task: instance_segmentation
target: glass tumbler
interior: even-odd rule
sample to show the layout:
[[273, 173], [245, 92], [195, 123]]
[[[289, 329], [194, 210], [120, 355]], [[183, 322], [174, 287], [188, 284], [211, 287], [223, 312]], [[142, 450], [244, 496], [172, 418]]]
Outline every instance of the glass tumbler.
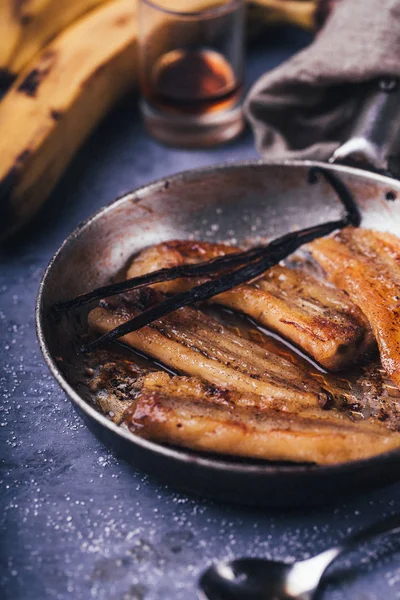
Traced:
[[140, 104], [146, 126], [152, 135], [167, 144], [186, 147], [205, 147], [215, 145], [236, 137], [243, 130], [244, 122], [240, 101], [243, 87], [244, 0], [139, 0], [139, 73], [142, 98]]

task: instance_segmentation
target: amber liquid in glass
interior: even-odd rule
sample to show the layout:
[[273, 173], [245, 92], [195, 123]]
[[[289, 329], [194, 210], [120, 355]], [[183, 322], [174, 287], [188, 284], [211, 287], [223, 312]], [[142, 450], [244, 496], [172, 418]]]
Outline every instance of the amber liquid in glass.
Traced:
[[237, 81], [235, 74], [230, 64], [222, 55], [215, 51], [207, 49], [177, 49], [162, 55], [155, 64], [151, 72], [146, 74], [143, 82], [145, 95], [152, 105], [169, 113], [201, 115], [230, 108], [238, 102], [241, 94], [241, 82]]

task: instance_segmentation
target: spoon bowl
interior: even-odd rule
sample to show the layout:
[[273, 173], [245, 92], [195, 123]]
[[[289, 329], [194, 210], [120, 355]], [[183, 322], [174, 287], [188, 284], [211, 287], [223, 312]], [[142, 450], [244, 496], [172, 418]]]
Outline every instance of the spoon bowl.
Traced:
[[199, 598], [210, 600], [241, 600], [245, 598], [249, 600], [288, 600], [294, 598], [286, 593], [286, 581], [293, 565], [254, 558], [245, 558], [226, 563], [215, 564], [205, 571], [200, 580], [200, 586], [204, 595], [199, 594]]

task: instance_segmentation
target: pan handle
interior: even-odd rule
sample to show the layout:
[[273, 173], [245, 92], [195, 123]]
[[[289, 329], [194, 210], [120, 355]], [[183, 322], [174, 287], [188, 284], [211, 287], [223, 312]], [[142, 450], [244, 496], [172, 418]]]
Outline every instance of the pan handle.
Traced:
[[337, 148], [329, 162], [349, 164], [393, 175], [399, 177], [400, 173], [399, 155], [400, 151], [400, 81], [394, 78], [383, 78], [378, 80], [364, 102], [361, 112], [355, 122], [348, 140]]

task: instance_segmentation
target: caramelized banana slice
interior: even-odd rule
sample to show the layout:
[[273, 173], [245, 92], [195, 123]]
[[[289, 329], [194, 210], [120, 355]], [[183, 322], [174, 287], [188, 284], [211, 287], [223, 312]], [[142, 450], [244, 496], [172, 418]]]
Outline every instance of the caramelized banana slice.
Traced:
[[306, 408], [298, 413], [286, 413], [260, 406], [260, 400], [254, 395], [244, 396], [236, 392], [212, 388], [192, 378], [170, 377], [164, 373], [157, 373], [145, 378], [145, 382], [136, 399], [124, 413], [124, 423], [134, 432], [142, 436], [156, 441], [190, 448], [196, 450], [263, 459], [332, 464], [365, 458], [400, 447], [400, 434], [391, 432], [379, 423], [358, 421], [354, 422], [346, 415], [332, 411], [324, 411], [316, 407]]
[[[374, 346], [375, 342], [368, 322], [360, 310], [343, 292], [328, 285], [301, 271], [281, 266], [277, 266], [272, 268], [252, 285], [245, 284], [215, 297], [212, 301], [245, 313], [261, 324], [277, 332], [301, 348], [329, 371], [339, 370], [355, 362], [369, 349]], [[132, 263], [127, 274], [129, 278], [151, 272], [161, 268], [201, 262], [236, 251], [236, 248], [220, 244], [211, 244], [206, 242], [170, 241], [145, 249]], [[154, 287], [166, 293], [175, 293], [189, 289], [206, 280], [197, 278], [183, 278], [159, 284]]]
[[[217, 386], [231, 388], [243, 393], [252, 393], [263, 396], [264, 405], [285, 410], [293, 410], [305, 406], [326, 406], [332, 403], [332, 396], [318, 382], [314, 380], [302, 366], [289, 360], [235, 334], [219, 323], [198, 310], [187, 307], [178, 310], [148, 326], [124, 336], [121, 341], [163, 363], [173, 370], [200, 378]], [[132, 292], [124, 298], [117, 298], [94, 309], [88, 315], [89, 325], [93, 330], [104, 333], [133, 317], [156, 302], [160, 301], [160, 293], [150, 289]]]
[[345, 290], [353, 301], [359, 306], [370, 322], [379, 346], [382, 365], [397, 387], [400, 388], [400, 240], [393, 235], [359, 228], [348, 228], [331, 238], [326, 238], [313, 242], [310, 246], [313, 256], [319, 262], [335, 285]]

